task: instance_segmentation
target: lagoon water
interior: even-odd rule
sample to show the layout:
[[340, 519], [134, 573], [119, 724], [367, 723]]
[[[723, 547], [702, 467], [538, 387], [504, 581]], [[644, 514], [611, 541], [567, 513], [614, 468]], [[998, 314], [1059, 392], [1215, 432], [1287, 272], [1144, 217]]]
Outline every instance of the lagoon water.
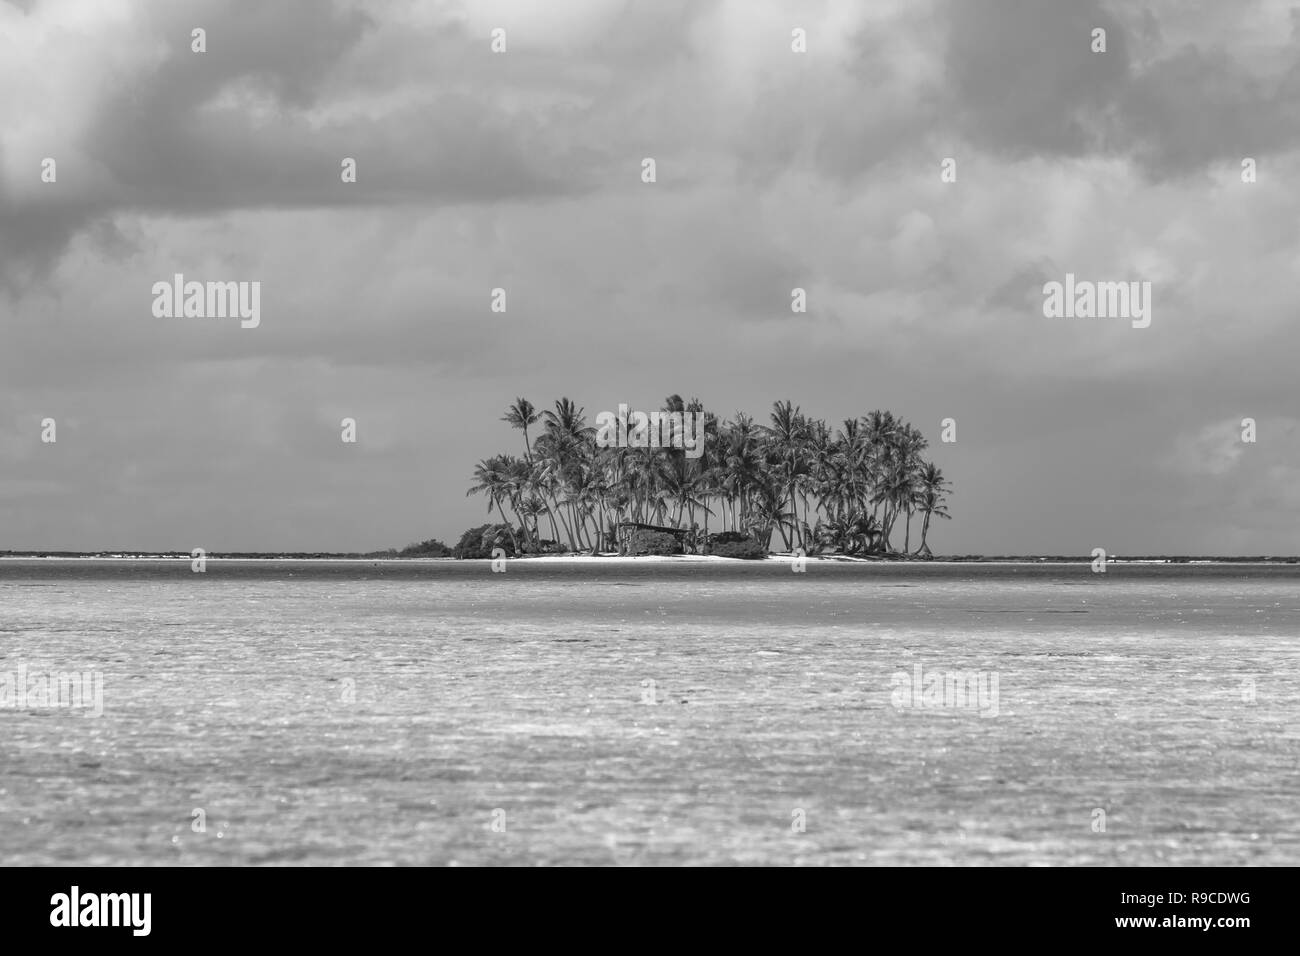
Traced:
[[[1104, 575], [1078, 565], [850, 564], [811, 561], [801, 575], [787, 565], [512, 562], [498, 575], [484, 562], [369, 562], [209, 561], [205, 574], [192, 573], [188, 561], [0, 560], [0, 672], [102, 671], [103, 716], [53, 706], [0, 706], [0, 864], [519, 864], [896, 864], [1179, 865], [1300, 864], [1300, 565], [1112, 565]], [[974, 671], [997, 701], [948, 699], [901, 699], [919, 664], [921, 675]]]

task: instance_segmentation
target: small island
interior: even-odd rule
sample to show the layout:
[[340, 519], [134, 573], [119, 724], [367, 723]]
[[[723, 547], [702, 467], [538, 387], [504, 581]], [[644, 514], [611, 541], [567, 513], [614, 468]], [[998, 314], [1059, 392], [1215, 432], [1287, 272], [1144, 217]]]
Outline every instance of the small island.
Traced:
[[[696, 554], [755, 559], [774, 553], [887, 558], [930, 558], [929, 536], [934, 519], [948, 519], [947, 498], [952, 488], [937, 465], [923, 457], [929, 443], [917, 428], [886, 410], [846, 419], [836, 428], [806, 415], [790, 401], [776, 401], [765, 425], [742, 413], [724, 421], [705, 411], [701, 401], [673, 394], [658, 412], [642, 416], [628, 431], [626, 406], [620, 406], [616, 441], [610, 411], [598, 414], [599, 430], [588, 424], [584, 409], [566, 397], [540, 413], [528, 399], [516, 398], [501, 419], [522, 432], [523, 457], [503, 453], [478, 462], [468, 495], [483, 495], [497, 521], [466, 531], [452, 553], [459, 558], [575, 554], [661, 555]], [[703, 423], [696, 441], [682, 423]]]

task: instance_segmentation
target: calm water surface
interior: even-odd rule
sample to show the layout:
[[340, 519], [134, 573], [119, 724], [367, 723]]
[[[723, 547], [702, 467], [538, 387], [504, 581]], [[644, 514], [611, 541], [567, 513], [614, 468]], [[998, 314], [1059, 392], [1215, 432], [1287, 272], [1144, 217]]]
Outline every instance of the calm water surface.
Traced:
[[[623, 565], [612, 568], [514, 562], [500, 575], [483, 562], [208, 562], [206, 574], [191, 573], [188, 561], [0, 561], [0, 682], [6, 672], [102, 671], [104, 715], [47, 707], [0, 707], [0, 864], [1183, 864], [1300, 864], [1300, 566], [1111, 566], [1105, 575], [1079, 565], [810, 565], [802, 575], [780, 565]], [[897, 706], [896, 675], [916, 675], [969, 670], [996, 682], [996, 706]]]

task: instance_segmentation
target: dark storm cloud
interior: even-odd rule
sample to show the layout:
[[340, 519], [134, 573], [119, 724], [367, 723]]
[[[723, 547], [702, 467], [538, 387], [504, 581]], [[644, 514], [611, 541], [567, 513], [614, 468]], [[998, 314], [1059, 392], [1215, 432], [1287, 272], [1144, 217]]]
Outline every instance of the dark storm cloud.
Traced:
[[1261, 80], [1248, 73], [1244, 65], [1220, 49], [1206, 50], [1190, 47], [1152, 65], [1136, 78], [1120, 101], [1126, 131], [1134, 142], [1133, 152], [1148, 172], [1158, 178], [1189, 173], [1217, 161], [1272, 154], [1290, 148], [1300, 141], [1300, 59], [1281, 80]]
[[1053, 280], [1060, 274], [1050, 262], [1040, 261], [1024, 266], [996, 287], [983, 301], [982, 308], [992, 310], [1003, 309], [1017, 314], [1034, 315], [1041, 310], [1043, 303], [1042, 289], [1045, 283]]
[[[1019, 0], [953, 0], [948, 4], [947, 91], [951, 97], [949, 119], [970, 141], [994, 153], [1018, 157], [1032, 155], [1079, 155], [1103, 145], [1106, 109], [1124, 89], [1129, 69], [1126, 39], [1118, 21], [1106, 13], [1096, 0], [1042, 3]], [[1107, 53], [1091, 52], [1091, 32], [1098, 26], [1107, 30]]]
[[70, 238], [89, 224], [103, 223], [97, 234], [102, 236], [113, 232], [112, 227], [102, 217], [109, 213], [109, 204], [101, 202], [80, 202], [16, 205], [7, 200], [0, 185], [0, 296], [26, 293], [37, 282], [45, 278], [61, 256]]
[[[432, 97], [372, 118], [364, 109], [321, 121], [311, 113], [354, 91], [332, 75], [339, 62], [362, 43], [375, 24], [367, 15], [308, 0], [286, 0], [272, 4], [245, 2], [147, 7], [152, 29], [168, 50], [153, 72], [106, 92], [78, 145], [95, 162], [99, 183], [93, 190], [73, 187], [55, 206], [43, 200], [21, 203], [0, 191], [0, 253], [4, 254], [0, 277], [8, 282], [45, 275], [76, 232], [121, 210], [194, 215], [238, 209], [481, 202], [570, 195], [591, 181], [592, 152], [579, 141], [550, 135], [547, 117], [500, 110], [490, 91], [477, 90], [446, 73], [447, 85]], [[424, 51], [432, 72], [449, 69], [440, 49], [460, 50], [467, 46], [460, 27], [451, 22], [435, 31]], [[344, 156], [358, 161], [357, 183], [344, 185], [339, 177]], [[207, 53], [191, 51], [191, 28], [206, 29]], [[74, 172], [65, 159], [60, 180]]]
[[[177, 42], [155, 74], [131, 89], [121, 91], [88, 136], [88, 148], [112, 171], [123, 204], [172, 209], [272, 206], [329, 206], [352, 202], [461, 201], [565, 192], [570, 178], [557, 175], [553, 156], [540, 144], [536, 119], [504, 115], [488, 99], [452, 85], [433, 100], [373, 119], [361, 113], [340, 121], [317, 123], [306, 112], [352, 91], [330, 75], [342, 57], [360, 44], [375, 23], [364, 13], [333, 11], [314, 0], [213, 7], [210, 17], [169, 15], [161, 28]], [[269, 121], [257, 118], [246, 104], [220, 109], [218, 95], [232, 90], [268, 100], [276, 115]], [[454, 24], [438, 30], [426, 47], [430, 72], [439, 75], [439, 48], [465, 44]], [[208, 23], [208, 52], [198, 56], [189, 50], [189, 23]], [[341, 189], [340, 162], [345, 155], [359, 160], [358, 182]]]
[[[1288, 71], [1270, 78], [1255, 75], [1246, 49], [1226, 50], [1213, 38], [1171, 51], [1162, 47], [1159, 17], [1151, 10], [1108, 5], [1092, 0], [1032, 4], [1022, 0], [951, 0], [946, 54], [949, 121], [971, 143], [993, 154], [1012, 157], [1110, 155], [1131, 157], [1153, 180], [1181, 176], [1224, 160], [1283, 151], [1300, 142], [1300, 52], [1294, 55]], [[1091, 32], [1098, 27], [1106, 29], [1107, 52], [1092, 52]]]

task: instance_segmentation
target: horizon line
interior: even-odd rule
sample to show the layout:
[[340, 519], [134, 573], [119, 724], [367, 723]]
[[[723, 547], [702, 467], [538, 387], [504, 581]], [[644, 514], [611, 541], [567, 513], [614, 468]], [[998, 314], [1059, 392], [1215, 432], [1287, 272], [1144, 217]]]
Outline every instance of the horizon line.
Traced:
[[[327, 558], [381, 560], [474, 560], [414, 555], [402, 556], [396, 548], [365, 552], [301, 550], [295, 551], [246, 551], [233, 550], [206, 550], [203, 555], [208, 559], [236, 558]], [[0, 559], [41, 558], [96, 558], [111, 557], [192, 559], [192, 550], [130, 549], [100, 549], [89, 551], [53, 549], [0, 550]], [[912, 555], [882, 555], [862, 558], [884, 563], [895, 561], [905, 563], [939, 563], [959, 561], [1040, 561], [1051, 560], [1092, 562], [1091, 553], [1056, 553], [996, 554], [975, 553], [940, 555], [923, 558]], [[1142, 561], [1211, 561], [1229, 563], [1259, 562], [1278, 563], [1300, 563], [1300, 555], [1241, 554], [1237, 555], [1205, 554], [1139, 554], [1119, 556], [1107, 553], [1107, 563]], [[593, 553], [581, 551], [546, 555], [521, 555], [508, 560], [527, 560], [532, 557], [620, 557], [614, 552]], [[768, 557], [793, 557], [793, 552], [770, 551]], [[844, 555], [806, 555], [807, 559], [845, 557]]]

